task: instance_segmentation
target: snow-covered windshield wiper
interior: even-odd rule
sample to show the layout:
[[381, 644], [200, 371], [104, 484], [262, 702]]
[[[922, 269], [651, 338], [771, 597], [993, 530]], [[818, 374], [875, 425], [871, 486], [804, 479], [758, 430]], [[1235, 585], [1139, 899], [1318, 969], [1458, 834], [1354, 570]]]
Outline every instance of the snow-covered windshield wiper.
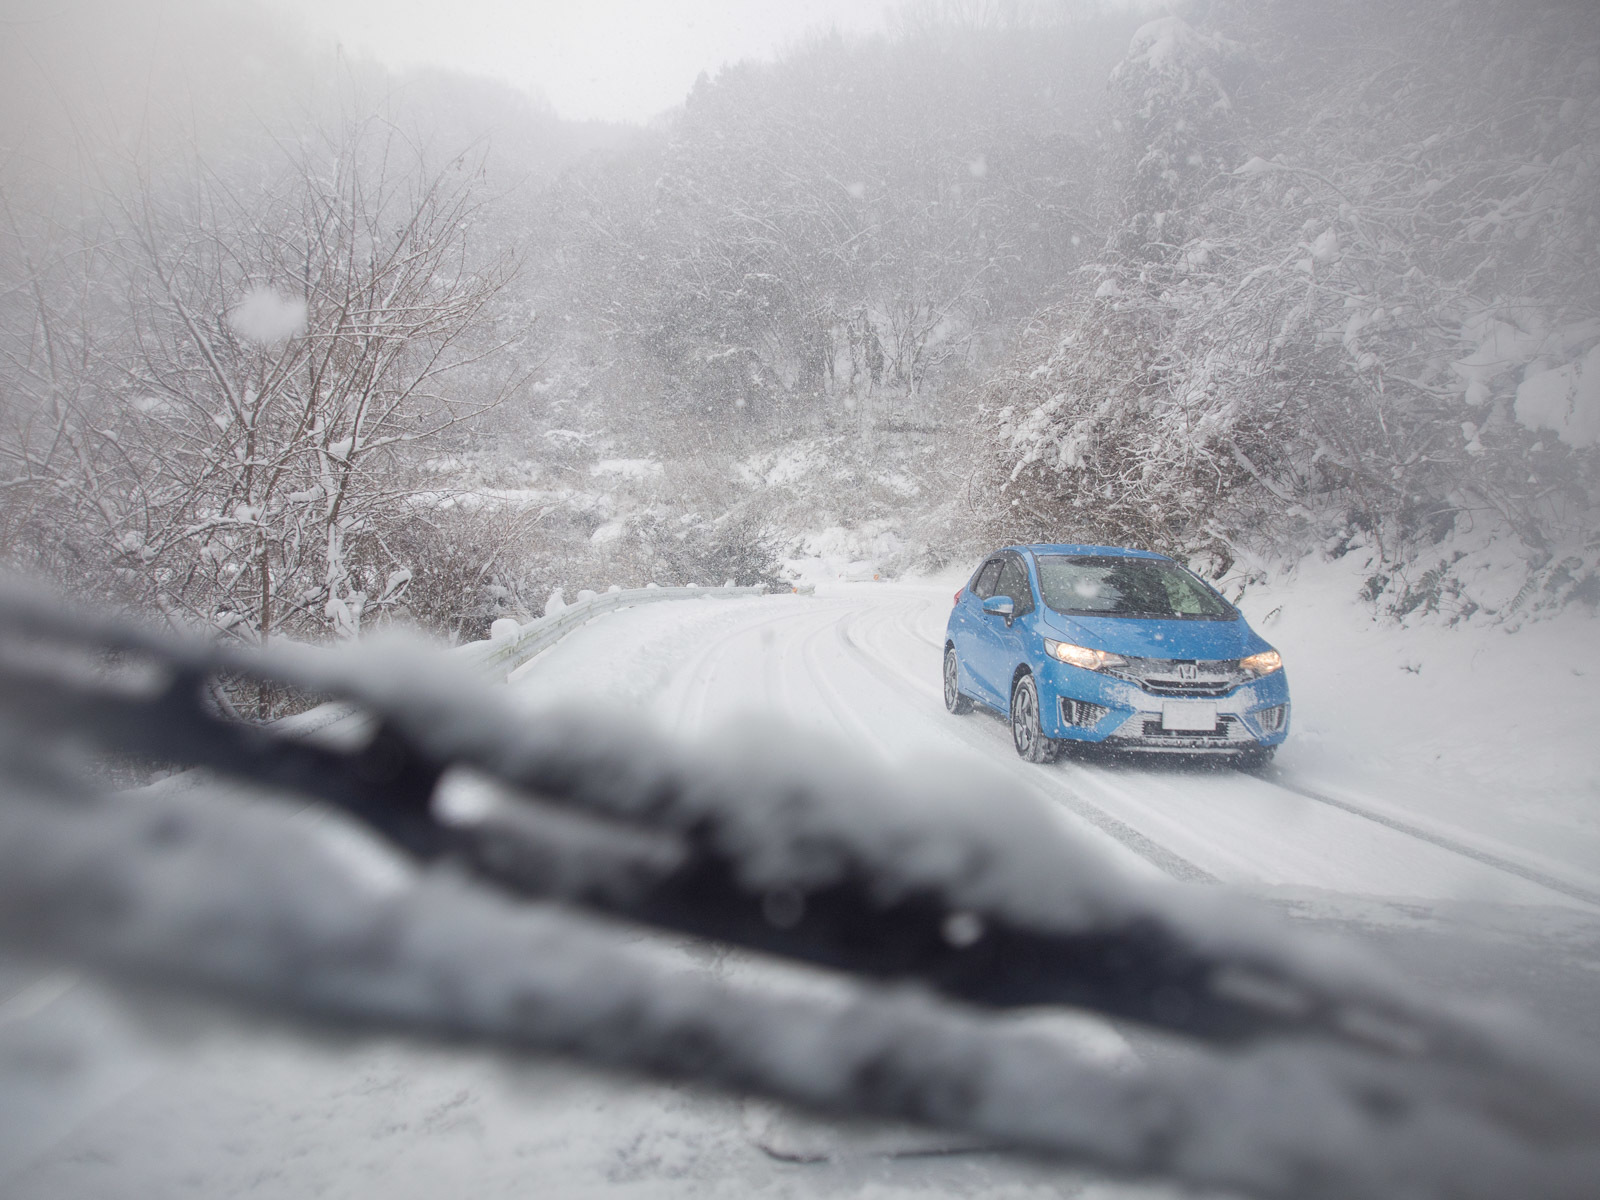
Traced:
[[[66, 612], [57, 599], [8, 585], [0, 595], [0, 935], [7, 946], [298, 1016], [563, 1053], [632, 1070], [698, 1079], [822, 1110], [913, 1119], [1123, 1173], [1272, 1197], [1590, 1196], [1600, 1172], [1600, 1074], [1592, 1063], [1524, 1028], [1490, 1024], [1408, 984], [1345, 946], [1308, 938], [1217, 892], [1129, 879], [997, 776], [963, 777], [947, 763], [892, 771], [782, 731], [752, 727], [699, 746], [678, 745], [617, 714], [553, 713], [532, 720], [456, 663], [421, 648], [377, 643], [341, 651], [228, 649]], [[829, 971], [824, 989], [690, 971], [655, 954], [639, 927], [683, 932]], [[1015, 1011], [1061, 1005], [1134, 1022], [1181, 1049], [1128, 1070], [1109, 1066]], [[343, 731], [248, 725], [222, 715], [208, 686], [221, 674], [345, 703]], [[112, 795], [78, 768], [84, 749], [209, 770], [181, 785]], [[318, 823], [297, 818], [308, 802], [353, 818], [390, 848], [390, 870], [356, 869]]]

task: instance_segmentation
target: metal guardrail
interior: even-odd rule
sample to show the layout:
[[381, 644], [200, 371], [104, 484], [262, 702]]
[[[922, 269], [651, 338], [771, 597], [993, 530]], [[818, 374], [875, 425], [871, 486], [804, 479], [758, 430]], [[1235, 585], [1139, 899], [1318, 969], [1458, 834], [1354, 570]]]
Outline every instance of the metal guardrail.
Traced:
[[[756, 1093], [826, 1112], [900, 1117], [1125, 1174], [1276, 1199], [1589, 1200], [1600, 1188], [1600, 1064], [1525, 1027], [1487, 1022], [1338, 945], [1323, 945], [1216, 894], [1124, 878], [998, 780], [954, 780], [950, 765], [888, 770], [788, 730], [747, 730], [719, 746], [682, 747], [615, 713], [511, 714], [469, 656], [406, 651], [227, 650], [71, 612], [53, 598], [0, 587], [0, 945], [145, 983], [196, 991], [287, 1015], [548, 1052]], [[404, 882], [373, 885], [318, 839], [317, 826], [235, 797], [226, 784], [136, 797], [103, 795], [74, 762], [86, 749], [198, 766], [263, 793], [344, 813], [413, 865]], [[371, 728], [358, 744], [230, 721], [208, 704], [206, 680], [221, 672], [347, 702]], [[827, 989], [772, 986], [665, 967], [636, 936], [641, 928], [687, 933], [829, 974]], [[1124, 1072], [1012, 1015], [1038, 1006], [1064, 1006], [1134, 1022], [1181, 1048]], [[495, 669], [586, 616], [580, 611], [519, 636]], [[452, 786], [476, 789], [476, 805], [444, 804]]]

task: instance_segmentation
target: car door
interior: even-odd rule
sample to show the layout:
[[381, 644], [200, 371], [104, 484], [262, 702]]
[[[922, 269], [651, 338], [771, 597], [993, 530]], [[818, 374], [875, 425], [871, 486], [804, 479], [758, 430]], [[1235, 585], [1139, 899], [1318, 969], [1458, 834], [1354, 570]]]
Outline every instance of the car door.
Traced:
[[986, 562], [976, 575], [972, 584], [961, 599], [962, 616], [960, 633], [954, 638], [964, 689], [976, 698], [991, 706], [1001, 702], [990, 683], [982, 665], [985, 659], [995, 652], [989, 627], [1000, 620], [982, 612], [982, 602], [994, 594], [1003, 564], [1001, 556], [995, 556]]
[[1009, 598], [1015, 608], [1010, 622], [997, 617], [989, 617], [990, 651], [985, 663], [991, 685], [1001, 701], [1001, 708], [1009, 709], [1011, 684], [1017, 664], [1030, 658], [1028, 643], [1032, 624], [1029, 618], [1036, 608], [1027, 568], [1021, 556], [1013, 551], [1004, 555], [994, 594]]

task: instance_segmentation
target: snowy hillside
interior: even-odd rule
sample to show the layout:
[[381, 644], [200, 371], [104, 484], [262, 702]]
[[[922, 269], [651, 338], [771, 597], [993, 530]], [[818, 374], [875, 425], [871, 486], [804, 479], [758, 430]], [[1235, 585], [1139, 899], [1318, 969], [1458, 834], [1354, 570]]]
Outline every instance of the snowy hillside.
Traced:
[[[15, 0], [0, 21], [0, 1196], [22, 1200], [345, 1197], [897, 1197], [1589, 1200], [1600, 1191], [1600, 324], [1600, 6], [1593, 0], [959, 0], [399, 6], [372, 0]], [[1036, 557], [972, 574], [999, 547], [1049, 543], [1089, 571], [1170, 554], [1240, 611], [1167, 563], [1199, 608], [1085, 579], [1085, 600], [1052, 601]], [[953, 595], [971, 616], [978, 653], [948, 630]]]

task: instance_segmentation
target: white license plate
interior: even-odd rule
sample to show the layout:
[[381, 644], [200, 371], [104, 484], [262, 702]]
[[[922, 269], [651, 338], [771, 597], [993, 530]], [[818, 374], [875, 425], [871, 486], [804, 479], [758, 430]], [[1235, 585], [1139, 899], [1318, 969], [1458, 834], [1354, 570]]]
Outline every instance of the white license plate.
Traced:
[[1162, 704], [1162, 728], [1169, 731], [1204, 732], [1214, 731], [1217, 724], [1217, 706], [1213, 703], [1198, 701], [1170, 701]]

